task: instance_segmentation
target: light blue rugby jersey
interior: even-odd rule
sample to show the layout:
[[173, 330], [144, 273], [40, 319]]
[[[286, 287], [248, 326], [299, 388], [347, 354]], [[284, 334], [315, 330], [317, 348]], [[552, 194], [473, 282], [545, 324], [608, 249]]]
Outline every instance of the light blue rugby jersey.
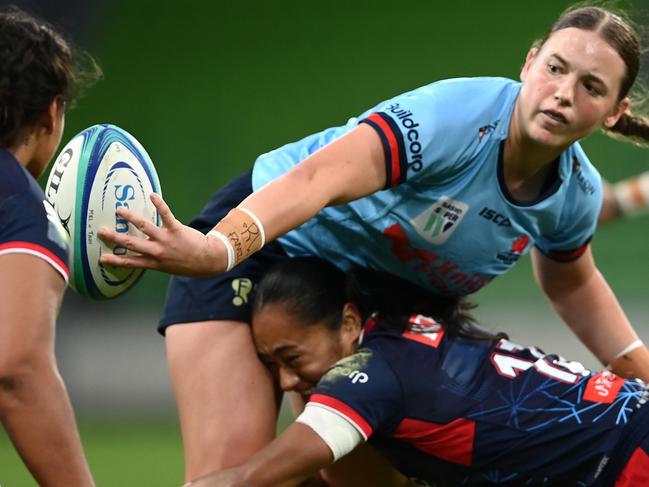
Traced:
[[262, 155], [256, 160], [253, 171], [253, 190], [258, 189], [281, 175], [320, 148], [362, 123], [370, 124], [381, 136], [386, 160], [387, 182], [385, 189], [350, 203], [326, 208], [308, 222], [278, 239], [289, 255], [318, 255], [346, 268], [356, 264], [390, 272], [442, 294], [468, 294], [476, 291], [495, 277], [505, 272], [535, 245], [547, 256], [560, 261], [571, 261], [584, 253], [594, 232], [602, 198], [601, 178], [577, 142], [568, 148], [556, 163], [557, 177], [536, 202], [518, 203], [507, 193], [502, 174], [501, 146], [508, 133], [511, 115], [521, 84], [505, 78], [464, 78], [435, 82], [381, 103], [340, 127], [331, 128]]

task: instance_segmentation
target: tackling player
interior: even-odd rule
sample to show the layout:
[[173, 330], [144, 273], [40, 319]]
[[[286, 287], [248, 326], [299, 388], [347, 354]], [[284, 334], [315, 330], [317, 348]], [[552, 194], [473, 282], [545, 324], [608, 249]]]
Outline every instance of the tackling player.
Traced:
[[63, 131], [66, 106], [73, 101], [82, 86], [101, 75], [99, 69], [87, 55], [77, 51], [51, 26], [17, 9], [0, 11], [0, 290], [0, 420], [16, 449], [38, 484], [44, 486], [89, 486], [94, 485], [82, 448], [71, 404], [57, 367], [54, 351], [55, 321], [68, 279], [68, 242], [66, 233], [36, 180], [43, 172], [59, 145]]
[[[637, 487], [649, 482], [649, 391], [643, 381], [623, 379], [607, 371], [593, 373], [576, 363], [531, 347], [518, 346], [501, 334], [494, 335], [476, 326], [456, 299], [444, 304], [409, 283], [365, 272], [355, 280], [324, 260], [307, 256], [282, 262], [269, 271], [259, 283], [253, 306], [252, 327], [258, 353], [277, 376], [282, 389], [298, 392], [309, 400], [303, 413], [277, 439], [240, 466], [188, 484], [192, 487], [289, 487], [345, 456], [366, 441], [383, 455], [403, 476], [387, 473], [383, 465], [376, 480], [376, 464], [357, 465], [354, 480], [326, 485], [411, 486], [419, 485], [456, 486], [596, 486]], [[338, 473], [336, 463], [321, 474], [326, 481]]]

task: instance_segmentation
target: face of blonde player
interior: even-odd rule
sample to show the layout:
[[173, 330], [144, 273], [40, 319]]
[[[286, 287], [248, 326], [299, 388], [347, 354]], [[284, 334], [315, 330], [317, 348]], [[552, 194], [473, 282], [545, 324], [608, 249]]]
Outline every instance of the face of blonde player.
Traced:
[[294, 314], [289, 312], [280, 304], [268, 304], [254, 314], [252, 328], [255, 342], [260, 358], [278, 378], [281, 389], [285, 391], [294, 391], [302, 395], [308, 394], [330, 367], [342, 358], [355, 353], [361, 328], [361, 319], [355, 306], [348, 304], [344, 306], [341, 326], [334, 331], [323, 323], [306, 324]]
[[566, 28], [553, 33], [540, 49], [533, 48], [529, 53], [521, 73], [522, 86], [515, 114], [519, 129], [524, 137], [542, 146], [564, 148], [601, 127], [612, 127], [629, 105], [628, 99], [619, 100], [620, 88], [626, 72], [626, 65], [616, 50], [596, 33], [575, 28]]

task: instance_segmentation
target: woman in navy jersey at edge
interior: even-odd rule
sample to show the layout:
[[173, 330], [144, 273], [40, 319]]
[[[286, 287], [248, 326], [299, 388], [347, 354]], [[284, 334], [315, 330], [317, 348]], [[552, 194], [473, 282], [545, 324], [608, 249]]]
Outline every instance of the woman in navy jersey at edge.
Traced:
[[68, 264], [68, 236], [36, 180], [44, 171], [59, 145], [63, 132], [66, 107], [78, 96], [81, 88], [100, 76], [100, 70], [89, 55], [75, 49], [50, 25], [18, 9], [2, 9], [0, 15], [0, 420], [15, 448], [38, 484], [44, 486], [90, 486], [94, 485], [83, 451], [70, 401], [58, 370], [54, 353], [55, 323], [69, 275]]
[[624, 17], [604, 8], [581, 6], [564, 11], [544, 38], [531, 47], [520, 74], [522, 83], [504, 78], [468, 78], [438, 81], [382, 102], [339, 127], [333, 127], [259, 156], [252, 170], [219, 191], [189, 227], [180, 224], [160, 197], [152, 196], [164, 223], [159, 229], [126, 209], [118, 213], [141, 229], [149, 239], [119, 235], [107, 228], [101, 231], [102, 238], [140, 254], [121, 257], [104, 253], [102, 261], [105, 265], [151, 268], [187, 277], [173, 277], [161, 321], [184, 444], [187, 480], [245, 460], [274, 437], [275, 392], [271, 378], [256, 356], [249, 328], [248, 292], [271, 264], [288, 256], [316, 255], [347, 269], [353, 265], [387, 271], [442, 295], [469, 295], [512, 267], [523, 254], [531, 253], [536, 279], [562, 319], [600, 361], [620, 375], [649, 379], [649, 355], [596, 266], [589, 245], [602, 204], [602, 180], [577, 141], [599, 129], [636, 140], [649, 140], [648, 119], [630, 113], [632, 90], [640, 69], [641, 46], [636, 31]]
[[[386, 457], [401, 473], [384, 471], [381, 486], [449, 485], [454, 486], [597, 486], [637, 487], [649, 483], [649, 390], [642, 380], [623, 379], [607, 371], [592, 373], [576, 362], [512, 343], [504, 334], [492, 334], [476, 325], [458, 298], [442, 300], [394, 277], [369, 271], [346, 274], [324, 260], [313, 257], [300, 257], [277, 264], [260, 280], [253, 299], [252, 328], [258, 352], [285, 391], [295, 391], [308, 399], [304, 412], [277, 439], [240, 466], [188, 484], [192, 487], [286, 487], [296, 485], [308, 476], [318, 474], [326, 480], [343, 468], [345, 455], [364, 442]], [[378, 485], [371, 478], [376, 462], [350, 473], [355, 485]]]

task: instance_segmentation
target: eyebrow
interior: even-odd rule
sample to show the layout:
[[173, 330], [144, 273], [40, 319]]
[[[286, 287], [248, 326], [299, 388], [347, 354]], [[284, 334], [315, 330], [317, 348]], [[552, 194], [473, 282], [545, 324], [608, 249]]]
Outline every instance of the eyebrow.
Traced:
[[284, 345], [273, 349], [272, 352], [273, 355], [280, 354], [286, 351], [297, 348], [295, 345]]
[[[608, 87], [606, 83], [599, 77], [594, 74], [590, 73], [589, 73], [585, 75], [587, 79], [597, 82], [606, 88]], [[566, 66], [570, 68], [571, 64], [561, 56], [559, 54], [555, 53], [551, 53], [550, 56], [555, 58], [560, 62]]]

